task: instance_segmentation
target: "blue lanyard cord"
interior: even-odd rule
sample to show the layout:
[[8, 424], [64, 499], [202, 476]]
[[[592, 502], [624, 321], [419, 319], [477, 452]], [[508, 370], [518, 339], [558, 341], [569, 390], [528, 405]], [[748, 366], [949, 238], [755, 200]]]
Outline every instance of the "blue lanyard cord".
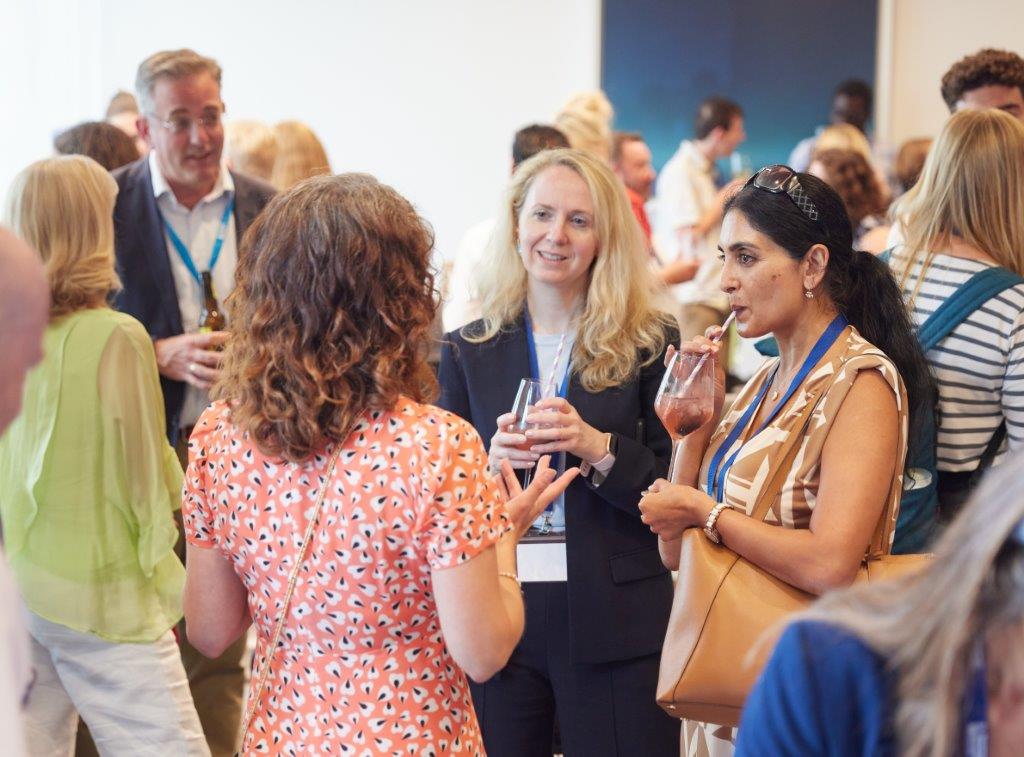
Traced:
[[[723, 459], [743, 431], [747, 428], [761, 403], [778, 369], [777, 365], [775, 370], [768, 378], [715, 453], [708, 468], [707, 491], [719, 503], [724, 501], [725, 482], [728, 472], [741, 451], [745, 442], [723, 463]], [[755, 436], [767, 427], [774, 419], [805, 380], [807, 376], [831, 347], [849, 323], [843, 316], [839, 315], [830, 324], [814, 345], [787, 389], [785, 393], [769, 415], [749, 438]]]
[[[192, 258], [189, 250], [166, 219], [163, 219], [164, 226], [172, 243], [180, 258], [197, 284], [202, 288], [202, 281], [201, 276]], [[210, 261], [207, 270], [212, 271], [217, 264], [234, 204], [234, 197], [232, 196], [226, 206], [221, 218], [217, 235], [212, 249]]]

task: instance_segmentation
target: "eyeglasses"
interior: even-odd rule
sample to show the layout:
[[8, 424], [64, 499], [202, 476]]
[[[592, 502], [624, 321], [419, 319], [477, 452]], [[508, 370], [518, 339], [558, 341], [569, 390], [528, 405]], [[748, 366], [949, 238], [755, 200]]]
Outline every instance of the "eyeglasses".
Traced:
[[190, 133], [195, 125], [206, 131], [211, 131], [220, 127], [222, 122], [222, 114], [218, 112], [209, 112], [196, 119], [184, 115], [174, 116], [165, 120], [160, 118], [154, 114], [149, 115], [160, 125], [173, 134]]
[[819, 218], [819, 210], [800, 184], [797, 174], [793, 169], [785, 165], [777, 164], [762, 168], [749, 179], [744, 188], [751, 185], [769, 192], [778, 194], [785, 193], [796, 206], [811, 220], [817, 223]]

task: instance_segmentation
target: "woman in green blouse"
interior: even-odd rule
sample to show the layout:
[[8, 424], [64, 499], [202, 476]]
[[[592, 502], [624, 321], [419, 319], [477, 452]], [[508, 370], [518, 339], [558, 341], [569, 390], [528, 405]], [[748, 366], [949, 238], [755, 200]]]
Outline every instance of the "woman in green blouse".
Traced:
[[208, 755], [171, 629], [182, 614], [180, 600], [185, 571], [173, 550], [177, 535], [172, 513], [179, 506], [182, 474], [175, 454], [165, 439], [163, 403], [151, 340], [139, 322], [108, 307], [106, 298], [120, 285], [114, 270], [112, 211], [117, 188], [109, 174], [89, 158], [70, 156], [36, 162], [17, 176], [8, 195], [4, 221], [42, 254], [51, 289], [50, 323], [44, 337], [44, 359], [26, 380], [23, 410], [0, 441], [0, 516], [8, 558], [23, 598], [37, 680], [25, 709], [26, 738], [31, 754], [71, 755], [78, 714], [86, 721], [101, 754]]

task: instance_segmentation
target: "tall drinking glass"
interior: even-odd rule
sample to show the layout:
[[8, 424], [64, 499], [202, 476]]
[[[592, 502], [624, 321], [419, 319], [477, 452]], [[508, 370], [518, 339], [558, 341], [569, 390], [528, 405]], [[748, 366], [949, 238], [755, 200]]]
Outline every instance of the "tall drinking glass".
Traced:
[[[527, 422], [527, 417], [533, 411], [535, 404], [545, 397], [541, 381], [530, 378], [523, 378], [520, 383], [512, 410], [515, 416], [512, 430], [516, 433], [525, 434], [527, 430], [539, 428], [539, 424]], [[533, 474], [533, 468], [526, 468], [524, 472], [524, 488], [530, 484]], [[529, 439], [517, 448], [528, 452], [535, 442]]]
[[[669, 480], [675, 483], [678, 476], [677, 469], [683, 437], [707, 423], [712, 417], [714, 405], [714, 383], [715, 361], [711, 355], [700, 366], [701, 354], [675, 352], [663, 377], [655, 402], [655, 411], [672, 439], [672, 453], [668, 473]], [[699, 371], [691, 380], [687, 381], [695, 370]]]

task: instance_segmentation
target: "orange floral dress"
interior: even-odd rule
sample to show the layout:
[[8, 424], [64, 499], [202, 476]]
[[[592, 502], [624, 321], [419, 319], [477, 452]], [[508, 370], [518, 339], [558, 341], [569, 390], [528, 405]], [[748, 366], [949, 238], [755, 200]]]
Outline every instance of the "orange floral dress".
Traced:
[[[367, 411], [343, 445], [304, 567], [300, 573], [268, 681], [243, 742], [243, 754], [320, 755], [483, 755], [483, 745], [466, 678], [445, 647], [432, 591], [431, 572], [463, 563], [491, 546], [511, 527], [496, 487], [487, 474], [484, 447], [472, 426], [446, 411], [402, 398], [392, 411]], [[183, 507], [187, 539], [194, 546], [218, 549], [228, 558], [248, 592], [248, 607], [258, 637], [253, 672], [261, 669], [309, 516], [329, 461], [330, 448], [303, 465], [265, 457], [231, 422], [227, 404], [216, 402], [202, 415], [191, 437]]]

